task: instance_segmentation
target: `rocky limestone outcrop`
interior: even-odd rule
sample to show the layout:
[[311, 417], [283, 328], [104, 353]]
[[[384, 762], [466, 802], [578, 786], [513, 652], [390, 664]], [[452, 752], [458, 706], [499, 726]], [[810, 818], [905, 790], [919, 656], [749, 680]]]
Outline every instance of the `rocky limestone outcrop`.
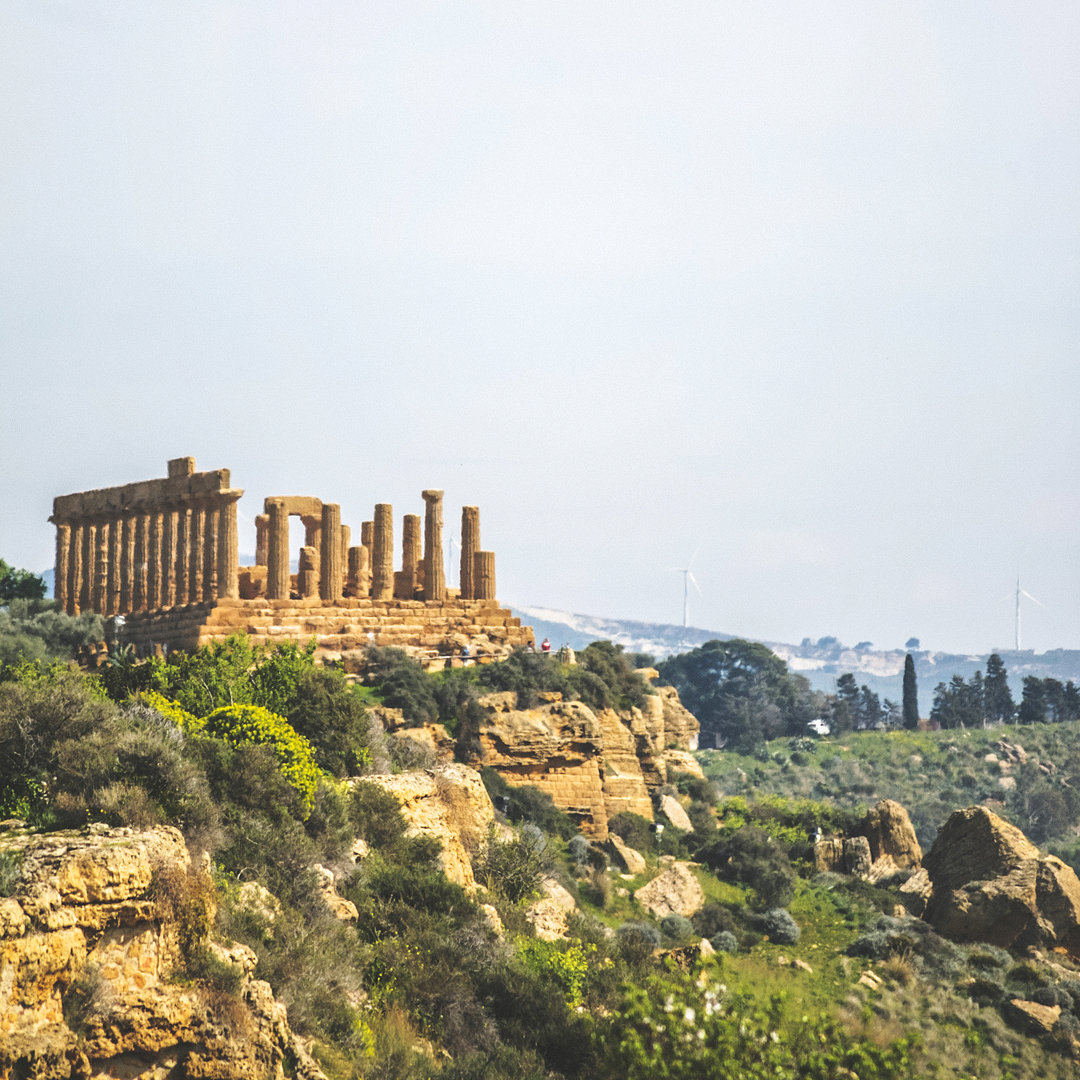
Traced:
[[411, 835], [433, 836], [441, 842], [440, 866], [450, 880], [468, 889], [476, 888], [471, 858], [480, 849], [494, 820], [494, 808], [477, 770], [461, 764], [448, 764], [421, 771], [390, 775], [365, 776], [362, 781], [378, 784], [397, 798]]
[[1056, 946], [1080, 955], [1080, 882], [1073, 870], [1056, 857], [1041, 854], [1022, 832], [982, 806], [955, 811], [943, 826], [923, 863], [932, 886], [924, 917], [939, 933], [958, 941], [982, 941], [1012, 950], [1032, 946]]
[[480, 714], [458, 744], [468, 749], [472, 765], [493, 767], [511, 784], [530, 784], [548, 793], [556, 805], [570, 814], [588, 836], [604, 840], [609, 818], [626, 811], [653, 818], [652, 796], [678, 770], [702, 774], [689, 752], [697, 746], [698, 722], [681, 704], [675, 688], [659, 687], [645, 698], [643, 708], [594, 710], [580, 701], [564, 701], [559, 693], [542, 693], [535, 708], [521, 709], [513, 692], [490, 693], [479, 700]]
[[323, 1075], [288, 1027], [284, 1006], [275, 1001], [269, 984], [252, 978], [255, 956], [243, 946], [217, 946], [218, 959], [235, 967], [241, 980], [239, 996], [226, 998], [197, 986], [168, 981], [179, 960], [177, 934], [154, 887], [170, 873], [181, 882], [192, 880], [190, 860], [180, 832], [164, 827], [139, 832], [93, 825], [79, 832], [34, 833], [9, 821], [0, 833], [0, 851], [19, 861], [20, 874], [12, 895], [0, 900], [0, 1080], [31, 1076], [46, 1080], [97, 1077], [213, 1077], [222, 1080], [257, 1080], [283, 1077], [285, 1061], [305, 1080], [323, 1080]]

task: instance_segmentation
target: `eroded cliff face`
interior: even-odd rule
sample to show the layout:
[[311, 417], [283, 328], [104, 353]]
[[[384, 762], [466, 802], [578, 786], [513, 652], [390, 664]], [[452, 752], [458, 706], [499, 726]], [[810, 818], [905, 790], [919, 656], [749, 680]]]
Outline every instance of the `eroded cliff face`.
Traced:
[[255, 955], [243, 946], [212, 946], [220, 962], [235, 968], [240, 988], [237, 997], [170, 980], [180, 962], [179, 936], [173, 919], [176, 897], [166, 901], [160, 882], [198, 880], [180, 832], [167, 826], [139, 832], [94, 825], [77, 832], [33, 833], [16, 822], [0, 823], [0, 853], [19, 870], [9, 896], [0, 899], [0, 1080], [31, 1076], [44, 1080], [68, 1078], [215, 1078], [219, 1080], [257, 1080], [283, 1077], [286, 1060], [304, 1080], [326, 1080], [288, 1027], [284, 1006], [275, 1001], [269, 984], [252, 978]]
[[541, 693], [536, 708], [519, 709], [513, 692], [492, 693], [479, 699], [481, 717], [461, 741], [474, 766], [493, 766], [510, 784], [531, 784], [548, 793], [558, 807], [567, 811], [587, 834], [597, 839], [607, 838], [607, 820], [624, 810], [653, 818], [652, 794], [676, 772], [702, 773], [691, 753], [697, 746], [699, 722], [682, 705], [674, 687], [660, 687], [646, 698], [644, 708], [593, 710], [580, 701], [564, 701], [558, 693]]

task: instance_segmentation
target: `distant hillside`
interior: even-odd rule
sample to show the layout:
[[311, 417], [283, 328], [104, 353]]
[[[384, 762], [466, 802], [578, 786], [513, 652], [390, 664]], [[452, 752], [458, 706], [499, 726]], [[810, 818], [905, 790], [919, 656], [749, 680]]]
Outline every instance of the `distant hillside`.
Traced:
[[[608, 639], [632, 652], [646, 652], [660, 658], [690, 650], [709, 640], [725, 640], [735, 636], [729, 632], [628, 620], [608, 619], [525, 605], [511, 605], [514, 611], [533, 625], [538, 641], [548, 636], [554, 649], [565, 643], [576, 650], [596, 639]], [[900, 702], [905, 650], [877, 650], [862, 646], [852, 648], [831, 637], [812, 642], [805, 638], [800, 645], [763, 641], [795, 671], [806, 677], [814, 689], [832, 692], [839, 675], [850, 672], [880, 695]], [[1080, 681], [1080, 650], [1059, 649], [1037, 654], [1031, 650], [999, 650], [1006, 667], [1014, 697], [1019, 700], [1024, 675]], [[954, 654], [925, 650], [912, 652], [916, 667], [921, 714], [929, 715], [935, 686], [957, 674], [969, 679], [977, 669], [985, 671], [987, 654]]]

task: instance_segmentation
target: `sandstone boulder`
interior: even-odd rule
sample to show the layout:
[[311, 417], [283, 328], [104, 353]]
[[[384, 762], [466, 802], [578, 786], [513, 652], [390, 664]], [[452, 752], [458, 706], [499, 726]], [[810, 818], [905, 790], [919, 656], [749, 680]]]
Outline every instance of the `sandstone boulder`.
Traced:
[[1060, 1005], [1048, 1006], [1022, 999], [1010, 999], [1006, 1004], [1004, 1011], [1005, 1018], [1015, 1027], [1029, 1034], [1042, 1035], [1051, 1032], [1060, 1017], [1062, 1009]]
[[668, 819], [674, 827], [685, 832], [692, 832], [693, 826], [685, 810], [676, 798], [670, 795], [663, 795], [660, 800], [660, 810]]
[[959, 941], [981, 941], [1011, 949], [1042, 945], [1060, 946], [1074, 953], [1080, 951], [1080, 882], [1073, 870], [1056, 857], [1042, 855], [1022, 832], [982, 806], [956, 811], [944, 825], [924, 863], [933, 888], [924, 916], [939, 933]]
[[654, 917], [659, 919], [671, 914], [677, 914], [688, 918], [701, 909], [705, 901], [704, 893], [688, 862], [677, 862], [671, 864], [655, 878], [634, 893], [635, 899]]
[[626, 845], [618, 835], [611, 833], [608, 838], [608, 844], [607, 849], [618, 867], [627, 873], [635, 875], [644, 873], [647, 865], [643, 856], [636, 850]]
[[863, 878], [869, 877], [871, 863], [869, 842], [865, 836], [824, 839], [815, 842], [813, 852], [815, 870], [819, 872], [829, 872], [844, 873]]
[[869, 842], [871, 861], [876, 862], [884, 856], [889, 856], [897, 869], [916, 869], [922, 862], [922, 851], [907, 812], [901, 804], [892, 800], [882, 800], [870, 808], [864, 821], [862, 830]]

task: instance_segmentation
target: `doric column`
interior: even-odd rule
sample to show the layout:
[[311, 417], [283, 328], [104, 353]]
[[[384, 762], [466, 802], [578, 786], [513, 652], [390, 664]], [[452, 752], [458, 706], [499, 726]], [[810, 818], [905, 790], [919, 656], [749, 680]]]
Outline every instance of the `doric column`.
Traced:
[[205, 509], [203, 564], [201, 599], [205, 602], [210, 602], [217, 598], [219, 513], [216, 505], [208, 505]]
[[290, 590], [289, 555], [289, 518], [284, 501], [279, 499], [267, 500], [266, 508], [269, 516], [267, 556], [268, 562], [267, 597], [271, 599], [288, 599]]
[[478, 507], [465, 505], [462, 509], [460, 565], [460, 595], [462, 599], [471, 599], [475, 598], [474, 573], [474, 556], [480, 545], [479, 518]]
[[429, 489], [421, 492], [426, 505], [424, 544], [424, 600], [445, 601], [446, 590], [442, 548], [442, 500], [444, 492], [440, 490]]
[[70, 586], [69, 588], [71, 529], [69, 525], [58, 523], [56, 527], [56, 548], [54, 578], [54, 598], [63, 610], [69, 610]]
[[137, 612], [146, 610], [148, 603], [148, 578], [149, 514], [139, 511], [135, 516], [134, 578], [132, 598], [133, 610]]
[[372, 598], [378, 600], [391, 599], [393, 594], [393, 513], [391, 504], [380, 503], [375, 505], [372, 569]]
[[218, 540], [218, 554], [217, 597], [222, 598], [239, 598], [239, 549], [237, 519], [237, 498], [230, 498], [225, 500], [219, 511]]
[[107, 525], [108, 539], [108, 593], [107, 612], [111, 615], [120, 613], [122, 538], [122, 518], [118, 517], [109, 521]]
[[354, 597], [365, 597], [369, 595], [371, 574], [368, 549], [361, 545], [356, 545], [348, 548], [348, 562], [347, 595]]
[[100, 519], [95, 526], [94, 584], [94, 610], [101, 614], [105, 614], [108, 607], [108, 526], [106, 521]]
[[319, 594], [323, 602], [332, 603], [341, 598], [344, 573], [340, 544], [341, 536], [340, 505], [325, 502], [322, 506], [322, 527], [321, 531], [322, 547], [320, 554], [320, 583]]
[[476, 551], [474, 555], [474, 571], [475, 599], [484, 600], [490, 600], [495, 598], [495, 553], [491, 551]]
[[314, 546], [306, 545], [301, 548], [297, 580], [299, 593], [302, 598], [311, 598], [319, 596], [320, 590], [320, 575], [319, 571], [320, 561], [319, 554]]
[[76, 615], [83, 611], [82, 602], [82, 592], [84, 545], [84, 523], [80, 521], [73, 524], [72, 529], [69, 564], [68, 608], [69, 614]]
[[256, 565], [268, 566], [268, 558], [269, 516], [266, 512], [255, 517], [256, 535], [256, 544], [255, 559]]
[[82, 539], [82, 570], [80, 588], [80, 606], [82, 611], [94, 611], [93, 602], [94, 582], [96, 574], [94, 564], [96, 548], [96, 526], [91, 520], [87, 519], [83, 522]]
[[118, 611], [124, 615], [133, 611], [133, 600], [135, 569], [135, 525], [134, 516], [129, 512], [125, 512], [121, 520], [120, 585], [120, 599]]
[[162, 520], [161, 561], [161, 608], [171, 608], [176, 602], [176, 572], [177, 510], [173, 508], [164, 512]]
[[321, 547], [321, 537], [322, 521], [321, 514], [317, 515], [313, 514], [300, 514], [300, 520], [304, 527], [305, 533], [304, 546], [309, 546], [314, 548], [318, 551]]
[[205, 534], [205, 506], [196, 504], [191, 509], [191, 529], [189, 550], [188, 587], [188, 603], [199, 603], [202, 598], [202, 589]]
[[420, 519], [418, 515], [409, 514], [403, 517], [402, 568], [395, 576], [395, 596], [401, 599], [414, 599], [418, 580], [418, 571], [421, 560], [421, 540]]
[[155, 511], [148, 515], [147, 591], [147, 609], [151, 611], [159, 610], [164, 606], [162, 602], [162, 589], [163, 571], [162, 562], [163, 514], [159, 511]]
[[340, 543], [342, 552], [347, 553], [351, 546], [351, 526], [342, 523], [341, 528], [341, 538]]
[[191, 511], [190, 507], [185, 506], [178, 509], [177, 514], [177, 533], [174, 564], [175, 570], [175, 603], [178, 607], [188, 604], [189, 562]]

